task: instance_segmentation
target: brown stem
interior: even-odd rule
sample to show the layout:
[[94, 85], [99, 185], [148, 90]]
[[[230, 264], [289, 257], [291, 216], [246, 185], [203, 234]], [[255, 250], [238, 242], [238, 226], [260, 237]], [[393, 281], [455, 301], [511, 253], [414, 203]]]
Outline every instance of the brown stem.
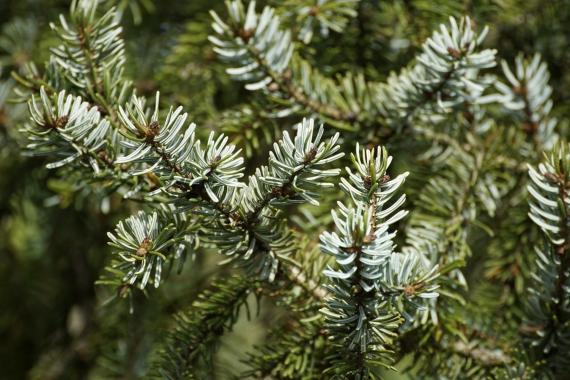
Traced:
[[484, 366], [491, 367], [499, 366], [510, 363], [512, 359], [501, 350], [499, 349], [493, 349], [477, 346], [472, 346], [462, 341], [458, 341], [449, 346], [449, 348], [452, 352], [471, 359]]
[[351, 122], [356, 121], [356, 115], [351, 112], [345, 112], [341, 110], [313, 99], [309, 95], [305, 93], [303, 89], [295, 86], [291, 79], [291, 74], [290, 70], [287, 70], [283, 73], [276, 73], [269, 67], [259, 51], [253, 47], [248, 45], [248, 50], [265, 73], [269, 76], [282, 92], [286, 93], [291, 98], [306, 108], [310, 109], [315, 112], [335, 120]]

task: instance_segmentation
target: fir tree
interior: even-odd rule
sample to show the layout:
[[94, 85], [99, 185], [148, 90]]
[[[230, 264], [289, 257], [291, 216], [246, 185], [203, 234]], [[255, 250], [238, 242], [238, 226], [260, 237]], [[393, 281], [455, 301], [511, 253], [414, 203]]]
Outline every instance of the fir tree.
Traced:
[[[198, 2], [185, 5], [138, 0], [119, 1], [73, 0], [58, 18], [45, 13], [46, 27], [19, 18], [6, 26], [0, 39], [0, 63], [12, 73], [0, 81], [0, 120], [4, 151], [24, 153], [38, 179], [50, 185], [49, 191], [29, 191], [31, 197], [84, 222], [62, 246], [70, 251], [96, 289], [86, 284], [66, 312], [66, 336], [40, 357], [29, 374], [33, 379], [62, 377], [199, 379], [220, 378], [302, 379], [478, 378], [564, 379], [570, 367], [570, 149], [566, 140], [568, 109], [565, 105], [567, 74], [557, 65], [551, 79], [547, 62], [563, 53], [529, 45], [520, 53], [505, 41], [514, 22], [502, 13], [529, 15], [537, 6], [484, 1], [444, 2], [437, 11], [422, 1], [311, 0]], [[57, 225], [28, 227], [41, 248], [56, 236]], [[186, 24], [161, 24], [176, 11], [196, 15]], [[551, 5], [561, 12], [555, 25], [563, 39], [569, 6]], [[35, 218], [68, 219], [28, 205]], [[90, 245], [98, 258], [92, 266], [84, 263]], [[106, 230], [108, 249], [98, 246]], [[536, 27], [541, 31], [555, 27], [545, 22]], [[74, 285], [58, 278], [64, 290]]]

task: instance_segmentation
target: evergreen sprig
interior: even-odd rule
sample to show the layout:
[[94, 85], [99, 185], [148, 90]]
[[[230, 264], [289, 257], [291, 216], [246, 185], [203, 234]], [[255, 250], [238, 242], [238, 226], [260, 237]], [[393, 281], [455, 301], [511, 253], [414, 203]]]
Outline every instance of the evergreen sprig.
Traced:
[[126, 60], [123, 40], [120, 36], [122, 31], [115, 15], [115, 9], [111, 9], [102, 16], [97, 15], [98, 1], [78, 0], [73, 0], [70, 9], [70, 21], [68, 22], [64, 16], [60, 16], [60, 26], [53, 23], [49, 24], [63, 43], [52, 50], [52, 59], [58, 71], [74, 86], [82, 90], [83, 94], [100, 103], [105, 104], [105, 111], [109, 112], [113, 101], [119, 101], [124, 95], [128, 88], [128, 82], [123, 81], [124, 64]]
[[546, 239], [543, 244], [536, 247], [536, 261], [534, 270], [531, 272], [532, 284], [528, 291], [529, 297], [527, 312], [527, 320], [521, 329], [528, 337], [532, 346], [536, 346], [538, 358], [543, 359], [545, 367], [555, 376], [560, 376], [570, 368], [570, 362], [566, 353], [570, 344], [570, 261], [568, 249], [570, 219], [568, 215], [570, 203], [569, 190], [570, 148], [566, 142], [561, 142], [546, 156], [544, 161], [536, 169], [529, 165], [529, 174], [531, 181], [528, 187], [530, 208], [529, 216], [542, 230]]
[[[405, 195], [400, 196], [395, 202], [390, 202], [405, 179], [408, 172], [390, 180], [387, 170], [392, 160], [383, 147], [373, 150], [361, 150], [357, 145], [356, 154], [352, 156], [355, 172], [347, 168], [348, 178], [341, 181], [341, 188], [352, 198], [353, 206], [346, 206], [339, 202], [338, 212], [333, 211], [333, 219], [339, 233], [324, 232], [321, 236], [321, 250], [335, 258], [337, 269], [330, 267], [324, 271], [330, 282], [327, 286], [331, 294], [323, 311], [331, 339], [338, 345], [341, 352], [329, 370], [333, 373], [359, 378], [374, 378], [374, 368], [378, 366], [390, 366], [395, 343], [402, 318], [392, 298], [392, 294], [401, 294], [410, 297], [430, 298], [438, 296], [433, 285], [413, 285], [414, 271], [422, 271], [421, 263], [395, 252], [393, 225], [407, 215], [406, 211], [398, 210], [405, 200]], [[428, 284], [438, 276], [433, 273], [423, 278]]]
[[550, 76], [546, 63], [542, 62], [540, 54], [535, 54], [531, 60], [525, 58], [520, 53], [515, 60], [515, 67], [513, 71], [503, 59], [501, 65], [504, 75], [508, 81], [508, 85], [499, 81], [494, 84], [503, 97], [500, 101], [504, 107], [521, 120], [521, 128], [529, 136], [538, 135], [544, 149], [551, 149], [557, 137], [554, 131], [557, 120], [549, 115], [553, 105], [551, 98], [552, 89], [549, 83]]
[[158, 378], [173, 380], [184, 379], [199, 379], [211, 373], [213, 364], [213, 355], [219, 343], [219, 339], [225, 332], [230, 330], [239, 317], [240, 310], [245, 307], [249, 316], [250, 312], [248, 301], [248, 296], [252, 294], [257, 295], [254, 289], [255, 283], [242, 276], [230, 276], [229, 278], [216, 280], [209, 289], [204, 290], [186, 311], [178, 313], [175, 318], [175, 327], [169, 335], [167, 342], [155, 365]]
[[[307, 111], [322, 118], [340, 129], [354, 130], [350, 124], [361, 117], [365, 119], [372, 110], [370, 91], [362, 76], [347, 75], [334, 80], [318, 72], [314, 67], [294, 53], [295, 43], [291, 36], [291, 30], [286, 28], [274, 8], [266, 6], [260, 15], [255, 14], [255, 1], [250, 2], [246, 12], [241, 0], [225, 2], [230, 20], [226, 25], [216, 13], [212, 13], [214, 20], [213, 28], [219, 36], [211, 36], [210, 41], [216, 46], [215, 50], [222, 58], [240, 66], [227, 69], [228, 73], [238, 80], [247, 81], [246, 88], [250, 90], [263, 90], [281, 109], [272, 113], [276, 117], [282, 117], [303, 111]], [[261, 37], [256, 37], [258, 32]]]
[[210, 36], [209, 40], [216, 46], [214, 50], [224, 59], [238, 66], [227, 69], [227, 73], [239, 80], [248, 82], [245, 87], [250, 90], [257, 90], [265, 88], [288, 68], [294, 49], [290, 31], [282, 29], [280, 19], [273, 8], [268, 6], [264, 7], [262, 13], [258, 15], [255, 10], [256, 2], [250, 1], [246, 10], [241, 0], [225, 1], [229, 16], [229, 22], [225, 23], [215, 12], [211, 12], [214, 21], [212, 25], [215, 31], [221, 38]]
[[[318, 189], [332, 187], [327, 179], [339, 175], [339, 170], [320, 168], [342, 157], [337, 144], [338, 134], [326, 141], [322, 141], [324, 130], [321, 125], [315, 136], [314, 120], [306, 119], [296, 126], [297, 131], [293, 140], [286, 131], [282, 140], [275, 144], [269, 156], [269, 165], [257, 169], [254, 175], [250, 177], [248, 185], [239, 194], [239, 206], [231, 217], [238, 228], [222, 232], [213, 227], [208, 227], [208, 236], [226, 255], [245, 258], [250, 269], [255, 268], [265, 278], [273, 279], [276, 274], [279, 258], [286, 260], [295, 249], [290, 229], [286, 226], [285, 219], [280, 210], [283, 206], [305, 203], [317, 204]], [[249, 260], [253, 253], [257, 253], [253, 259]]]
[[50, 98], [42, 86], [39, 99], [33, 96], [28, 103], [32, 122], [23, 131], [29, 135], [29, 143], [27, 147], [31, 154], [52, 155], [63, 157], [58, 161], [48, 164], [47, 168], [57, 168], [81, 158], [91, 165], [95, 172], [98, 172], [101, 162], [105, 163], [104, 159], [98, 154], [108, 141], [110, 129], [110, 123], [103, 118], [97, 108], [92, 107], [79, 96], [75, 97], [62, 90], [56, 97]]
[[228, 138], [223, 135], [216, 137], [211, 132], [205, 148], [201, 147], [201, 142], [195, 138], [195, 124], [186, 125], [188, 114], [182, 112], [182, 107], [169, 111], [164, 121], [159, 121], [159, 93], [157, 93], [153, 112], [149, 118], [144, 107], [145, 102], [143, 98], [133, 97], [127, 110], [119, 106], [119, 118], [126, 131], [124, 134], [127, 138], [120, 142], [128, 150], [124, 155], [117, 158], [116, 164], [121, 164], [137, 162], [147, 164], [131, 173], [139, 176], [153, 171], [160, 182], [159, 189], [174, 196], [180, 189], [181, 184], [183, 192], [199, 183], [214, 203], [231, 195], [233, 189], [240, 186], [238, 179], [243, 176], [242, 169], [243, 159], [234, 145], [228, 144]]
[[434, 32], [422, 46], [422, 53], [416, 57], [416, 62], [410, 69], [405, 69], [399, 74], [393, 73], [385, 84], [380, 85], [377, 94], [377, 99], [380, 105], [381, 113], [389, 122], [399, 124], [408, 122], [411, 117], [416, 116], [427, 118], [439, 117], [449, 109], [473, 98], [473, 92], [480, 93], [489, 85], [478, 75], [480, 70], [495, 66], [495, 60], [496, 50], [480, 48], [488, 32], [488, 26], [479, 33], [475, 32], [473, 24], [469, 17], [460, 18], [459, 22], [451, 16], [448, 25], [441, 24], [439, 30]]
[[[127, 268], [117, 268], [123, 269], [126, 273], [123, 279], [124, 284], [132, 285], [137, 281], [141, 289], [145, 288], [149, 280], [158, 288], [161, 278], [162, 266], [166, 258], [162, 253], [169, 245], [173, 244], [172, 237], [174, 230], [172, 225], [166, 226], [161, 226], [156, 212], [149, 215], [139, 211], [139, 213], [128, 218], [123, 222], [119, 222], [114, 233], [109, 233], [110, 244], [117, 249], [116, 254], [122, 259], [124, 264]], [[155, 275], [150, 280], [152, 272]]]

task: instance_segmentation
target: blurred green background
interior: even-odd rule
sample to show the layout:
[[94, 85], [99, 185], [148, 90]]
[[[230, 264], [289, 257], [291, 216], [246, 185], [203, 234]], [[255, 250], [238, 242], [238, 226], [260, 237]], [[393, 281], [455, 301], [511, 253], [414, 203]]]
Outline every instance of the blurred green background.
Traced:
[[[153, 292], [152, 303], [140, 293], [131, 302], [105, 302], [111, 294], [93, 285], [108, 257], [106, 233], [135, 206], [104, 195], [94, 197], [75, 185], [73, 175], [62, 176], [45, 169], [42, 159], [21, 156], [18, 125], [27, 119], [25, 106], [11, 103], [13, 84], [9, 72], [19, 70], [28, 62], [43, 63], [49, 56], [49, 48], [57, 43], [47, 24], [69, 8], [68, 0], [0, 0], [0, 216], [0, 379], [105, 379], [109, 378], [126, 379], [143, 378], [148, 368], [148, 357], [155, 350], [171, 314], [190, 303], [215, 270], [217, 255], [200, 255], [179, 275], [174, 275], [165, 287]], [[345, 33], [316, 38], [312, 45], [319, 68], [330, 74], [347, 70], [361, 70], [371, 79], [382, 80], [390, 71], [406, 66], [434, 27], [450, 15], [469, 14], [479, 24], [489, 24], [492, 30], [486, 44], [497, 49], [499, 57], [512, 61], [519, 51], [531, 54], [539, 51], [550, 67], [555, 104], [570, 104], [570, 47], [570, 1], [510, 0], [458, 0], [448, 1], [392, 0], [380, 1], [362, 0], [358, 17], [351, 21]], [[207, 40], [210, 29], [209, 9], [224, 10], [221, 0], [119, 0], [103, 2], [105, 7], [115, 5], [123, 10], [122, 22], [129, 57], [128, 74], [134, 80], [139, 93], [150, 94], [159, 89], [165, 102], [184, 105], [198, 125], [215, 126], [221, 113], [247, 100], [250, 94], [224, 76], [224, 68], [216, 59]], [[280, 314], [274, 310], [271, 315], [262, 314], [251, 321], [241, 320], [244, 327], [224, 338], [215, 369], [216, 378], [226, 378], [244, 356], [245, 347], [263, 340], [266, 329]], [[240, 144], [249, 145], [257, 132], [253, 126], [245, 133], [242, 128], [228, 129], [229, 134]], [[558, 107], [556, 111], [568, 116], [570, 109]]]

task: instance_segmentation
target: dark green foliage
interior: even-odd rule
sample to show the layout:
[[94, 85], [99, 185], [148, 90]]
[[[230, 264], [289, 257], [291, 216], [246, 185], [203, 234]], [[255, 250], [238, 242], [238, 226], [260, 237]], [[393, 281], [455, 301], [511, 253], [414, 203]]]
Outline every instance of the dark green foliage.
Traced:
[[[174, 320], [175, 326], [170, 334], [165, 349], [156, 365], [158, 377], [168, 379], [197, 378], [195, 379], [205, 378], [211, 373], [213, 365], [213, 352], [215, 352], [221, 336], [231, 330], [238, 318], [242, 307], [246, 307], [249, 320], [252, 311], [248, 303], [248, 296], [255, 293], [256, 284], [241, 276], [234, 276], [227, 279], [214, 280], [210, 288], [200, 293], [189, 309], [175, 315]], [[256, 303], [260, 302], [258, 293]], [[259, 308], [259, 304], [255, 308]]]

